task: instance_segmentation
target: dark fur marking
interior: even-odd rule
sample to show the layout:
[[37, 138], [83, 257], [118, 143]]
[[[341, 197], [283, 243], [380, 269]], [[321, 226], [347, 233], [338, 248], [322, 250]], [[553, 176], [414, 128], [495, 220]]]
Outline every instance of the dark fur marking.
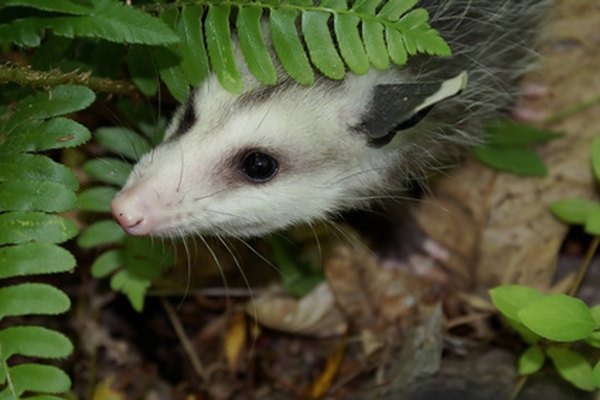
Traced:
[[194, 106], [194, 94], [191, 94], [188, 98], [185, 105], [182, 117], [177, 128], [171, 137], [174, 138], [178, 137], [190, 130], [192, 126], [196, 123], [198, 118]]
[[433, 109], [433, 105], [426, 108], [413, 115], [408, 119], [402, 122], [398, 125], [391, 129], [388, 134], [382, 137], [374, 138], [369, 139], [367, 143], [369, 147], [380, 148], [390, 143], [393, 139], [398, 131], [408, 129], [418, 124], [421, 120], [425, 118], [429, 112]]

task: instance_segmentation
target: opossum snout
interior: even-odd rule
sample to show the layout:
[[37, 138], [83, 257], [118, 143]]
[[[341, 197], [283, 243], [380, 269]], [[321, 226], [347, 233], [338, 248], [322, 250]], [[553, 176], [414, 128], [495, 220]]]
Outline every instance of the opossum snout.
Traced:
[[112, 214], [114, 218], [128, 234], [136, 236], [150, 235], [154, 230], [155, 222], [150, 211], [152, 207], [149, 203], [152, 197], [143, 197], [131, 189], [125, 189], [117, 194], [111, 203]]

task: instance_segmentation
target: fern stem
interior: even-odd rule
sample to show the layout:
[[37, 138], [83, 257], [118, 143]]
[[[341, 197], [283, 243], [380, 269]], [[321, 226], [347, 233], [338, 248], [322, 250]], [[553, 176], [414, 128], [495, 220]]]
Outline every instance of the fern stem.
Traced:
[[573, 297], [577, 292], [588, 270], [594, 255], [596, 252], [600, 243], [600, 236], [596, 236], [593, 240], [589, 246], [584, 259], [580, 267], [575, 281], [568, 294]]
[[11, 83], [16, 83], [22, 86], [39, 87], [51, 87], [66, 84], [76, 84], [86, 86], [96, 92], [133, 96], [140, 96], [139, 92], [131, 82], [123, 80], [115, 80], [90, 76], [92, 72], [75, 72], [63, 73], [57, 70], [47, 71], [39, 71], [24, 67], [20, 67], [8, 64], [0, 65], [0, 84]]

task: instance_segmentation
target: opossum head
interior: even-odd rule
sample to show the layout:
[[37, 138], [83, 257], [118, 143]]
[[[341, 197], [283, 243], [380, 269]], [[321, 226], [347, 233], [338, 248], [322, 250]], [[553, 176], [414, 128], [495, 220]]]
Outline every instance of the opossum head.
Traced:
[[[386, 184], [395, 153], [384, 150], [398, 129], [411, 129], [431, 106], [439, 85], [416, 95], [398, 96], [403, 86], [379, 84], [389, 79], [385, 74], [375, 72], [359, 77], [350, 75], [342, 82], [324, 80], [311, 87], [304, 87], [287, 80], [276, 86], [253, 85], [240, 96], [223, 90], [214, 77], [207, 80], [178, 111], [169, 128], [164, 142], [138, 162], [123, 189], [112, 202], [113, 215], [127, 232], [134, 235], [160, 235], [213, 234], [244, 237], [263, 234], [300, 222], [308, 222], [327, 217], [334, 212], [363, 203], [369, 193]], [[397, 109], [403, 103], [409, 104], [404, 113]], [[408, 100], [418, 98], [421, 109]], [[455, 87], [452, 94], [456, 94], [461, 88]], [[464, 86], [464, 76], [458, 84]]]

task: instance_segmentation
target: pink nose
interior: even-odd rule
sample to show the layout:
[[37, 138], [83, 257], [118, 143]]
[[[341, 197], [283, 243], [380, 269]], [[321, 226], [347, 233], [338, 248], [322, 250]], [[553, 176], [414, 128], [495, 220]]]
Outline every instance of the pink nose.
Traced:
[[114, 218], [129, 235], [140, 236], [151, 234], [154, 227], [149, 211], [148, 205], [137, 195], [135, 190], [124, 190], [116, 195], [111, 204], [112, 214]]

